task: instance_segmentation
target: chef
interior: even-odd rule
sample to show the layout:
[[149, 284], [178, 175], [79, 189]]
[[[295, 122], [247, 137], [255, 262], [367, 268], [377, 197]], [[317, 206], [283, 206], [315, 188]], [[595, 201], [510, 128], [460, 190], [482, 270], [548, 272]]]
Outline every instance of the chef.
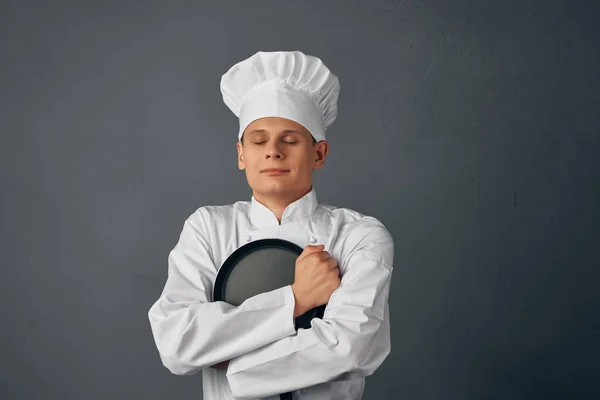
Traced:
[[[222, 76], [220, 87], [224, 102], [239, 119], [237, 150], [238, 168], [244, 171], [253, 195], [250, 200], [227, 205], [204, 205], [195, 210], [185, 221], [178, 241], [168, 256], [168, 274], [163, 291], [148, 313], [151, 330], [162, 363], [174, 375], [192, 375], [202, 371], [203, 400], [252, 399], [279, 399], [279, 394], [293, 392], [294, 399], [362, 399], [366, 377], [374, 373], [391, 351], [388, 298], [393, 267], [394, 245], [390, 233], [378, 219], [353, 210], [319, 203], [312, 181], [313, 171], [323, 167], [328, 150], [325, 131], [337, 117], [339, 80], [318, 58], [298, 51], [257, 52], [233, 66]], [[211, 298], [218, 269], [230, 254], [246, 243], [264, 238], [278, 238], [290, 241], [305, 249], [296, 263], [295, 283], [250, 298], [237, 307]], [[320, 304], [327, 304], [323, 318], [312, 320], [310, 329], [295, 329], [294, 318]]]

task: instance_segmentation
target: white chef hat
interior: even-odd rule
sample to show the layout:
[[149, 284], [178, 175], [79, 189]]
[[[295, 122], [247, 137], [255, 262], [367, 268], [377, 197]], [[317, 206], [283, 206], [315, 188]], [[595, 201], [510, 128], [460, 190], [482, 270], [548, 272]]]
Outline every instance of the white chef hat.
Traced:
[[304, 126], [317, 141], [325, 140], [325, 130], [333, 123], [337, 116], [337, 102], [340, 88], [338, 79], [324, 64], [319, 58], [296, 51], [259, 52], [234, 65], [222, 76], [220, 87], [224, 102], [239, 119], [238, 141], [240, 140], [247, 126], [256, 119], [267, 117], [279, 117], [292, 120]]

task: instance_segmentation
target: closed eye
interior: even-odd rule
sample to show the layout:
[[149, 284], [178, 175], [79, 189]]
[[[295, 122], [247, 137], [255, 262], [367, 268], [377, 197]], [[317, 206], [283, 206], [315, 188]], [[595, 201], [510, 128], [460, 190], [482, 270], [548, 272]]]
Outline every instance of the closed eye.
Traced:
[[[285, 141], [282, 143], [291, 144], [295, 144], [298, 142], [296, 141]], [[254, 144], [259, 145], [265, 143], [265, 141], [260, 141], [262, 142], [253, 142]]]

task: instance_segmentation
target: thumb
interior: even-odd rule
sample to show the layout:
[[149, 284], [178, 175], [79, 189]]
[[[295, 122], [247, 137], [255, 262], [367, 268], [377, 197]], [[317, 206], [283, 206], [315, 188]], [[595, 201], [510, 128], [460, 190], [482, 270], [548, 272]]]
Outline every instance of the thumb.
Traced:
[[298, 259], [302, 259], [308, 256], [309, 255], [319, 252], [323, 250], [325, 246], [323, 245], [310, 245], [306, 246], [301, 254], [298, 258]]

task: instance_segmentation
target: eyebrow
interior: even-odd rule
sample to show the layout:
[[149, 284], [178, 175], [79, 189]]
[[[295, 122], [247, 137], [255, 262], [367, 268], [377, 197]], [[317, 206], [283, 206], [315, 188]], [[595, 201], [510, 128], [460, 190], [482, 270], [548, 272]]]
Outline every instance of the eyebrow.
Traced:
[[[287, 129], [280, 132], [282, 134], [289, 134], [291, 133], [303, 135], [303, 132], [297, 130], [293, 130]], [[248, 134], [257, 133], [264, 133], [268, 132], [264, 129], [254, 129], [249, 132], [248, 133]]]

